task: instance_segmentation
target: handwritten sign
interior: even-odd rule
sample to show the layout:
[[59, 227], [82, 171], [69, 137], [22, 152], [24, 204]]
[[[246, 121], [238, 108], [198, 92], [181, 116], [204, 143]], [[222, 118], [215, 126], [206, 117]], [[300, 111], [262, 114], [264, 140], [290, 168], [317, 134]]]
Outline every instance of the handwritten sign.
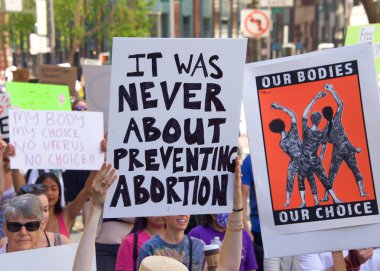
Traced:
[[111, 70], [111, 66], [109, 65], [100, 66], [90, 65], [83, 66], [83, 70], [86, 88], [85, 87], [86, 95], [86, 101], [88, 105], [90, 111], [103, 112], [104, 120], [104, 130], [107, 131], [108, 130], [109, 108], [110, 92]]
[[14, 82], [6, 84], [7, 91], [11, 94], [11, 102], [12, 108], [28, 109], [45, 110], [71, 110], [71, 106], [69, 92], [67, 86], [62, 86], [45, 84], [23, 83]]
[[8, 116], [8, 111], [11, 107], [11, 105], [9, 93], [5, 93], [7, 92], [3, 93], [0, 93], [0, 135], [1, 139], [8, 141], [9, 139], [9, 135]]
[[[374, 75], [375, 68], [371, 45], [367, 43], [354, 46], [345, 47], [247, 65], [244, 84], [244, 103], [257, 198], [259, 203], [260, 223], [266, 257], [278, 257], [299, 254], [377, 246], [378, 240], [373, 239], [380, 227], [379, 200], [380, 196], [380, 171], [376, 168], [380, 161], [380, 129], [377, 116], [380, 116], [379, 93]], [[292, 246], [282, 247], [277, 244], [291, 242]]]
[[348, 26], [346, 36], [345, 42], [345, 46], [352, 45], [360, 43], [371, 42], [373, 46], [373, 51], [375, 59], [377, 75], [380, 82], [380, 23], [376, 24], [372, 24], [363, 26]]
[[246, 48], [246, 39], [140, 39], [114, 38], [111, 82], [110, 115], [107, 160], [111, 162], [118, 171], [118, 180], [111, 186], [105, 206], [105, 217], [118, 217], [230, 212], [232, 208], [232, 189], [234, 166], [234, 159], [237, 153], [237, 142], [240, 112], [242, 80]]
[[[75, 257], [78, 246], [78, 244], [74, 243], [72, 244], [62, 245], [58, 246], [54, 246], [46, 248], [34, 249], [10, 253], [0, 254], [0, 270], [9, 270], [11, 266], [12, 271], [36, 270], [41, 271], [49, 271], [53, 270], [58, 271], [72, 271]], [[95, 257], [93, 257], [93, 261], [91, 267], [91, 271], [96, 271], [96, 266]]]
[[75, 67], [61, 67], [54, 65], [41, 65], [39, 69], [39, 82], [42, 83], [60, 85], [65, 85], [69, 86], [70, 92], [70, 96], [76, 96], [75, 84], [77, 79], [77, 68]]
[[10, 142], [15, 146], [17, 154], [11, 161], [12, 168], [59, 169], [77, 169], [86, 170], [99, 169], [104, 159], [100, 149], [100, 143], [103, 137], [103, 120], [102, 113], [96, 112], [62, 111], [14, 110], [9, 110]]

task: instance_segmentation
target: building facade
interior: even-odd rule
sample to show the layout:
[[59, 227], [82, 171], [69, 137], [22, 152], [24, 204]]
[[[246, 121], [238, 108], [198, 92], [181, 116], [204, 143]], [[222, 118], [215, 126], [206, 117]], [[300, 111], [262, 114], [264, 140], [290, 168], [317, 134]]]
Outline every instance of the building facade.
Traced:
[[[296, 53], [302, 53], [317, 50], [319, 44], [331, 43], [338, 47], [344, 43], [344, 31], [349, 22], [349, 15], [353, 3], [349, 0], [294, 0], [290, 7], [288, 1], [273, 0], [260, 2], [249, 0], [163, 0], [157, 2], [153, 8], [155, 31], [151, 32], [153, 37], [177, 37], [224, 38], [243, 37], [240, 28], [241, 21], [240, 14], [243, 9], [257, 7], [271, 12], [271, 28], [270, 37], [259, 39], [257, 54], [259, 54], [257, 59], [268, 59]], [[171, 24], [174, 24], [174, 31], [170, 32]], [[287, 6], [280, 6], [284, 2]]]

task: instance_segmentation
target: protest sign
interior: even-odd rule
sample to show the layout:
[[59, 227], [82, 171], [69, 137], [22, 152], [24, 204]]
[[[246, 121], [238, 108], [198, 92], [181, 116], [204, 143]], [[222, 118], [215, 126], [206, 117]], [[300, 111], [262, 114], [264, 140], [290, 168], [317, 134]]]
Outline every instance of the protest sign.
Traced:
[[111, 82], [109, 130], [107, 152], [107, 161], [112, 162], [118, 171], [118, 178], [111, 187], [105, 204], [104, 217], [147, 216], [230, 212], [232, 208], [232, 192], [234, 161], [237, 151], [237, 146], [242, 82], [246, 48], [246, 39], [142, 39], [114, 38]]
[[8, 111], [11, 107], [11, 103], [9, 94], [5, 92], [6, 93], [0, 93], [0, 138], [8, 142], [9, 138], [9, 132], [8, 115]]
[[[25, 271], [23, 270], [38, 271], [52, 271], [50, 270], [59, 271], [72, 271], [76, 252], [78, 247], [77, 243], [71, 244], [56, 246], [45, 248], [34, 249], [16, 252], [0, 254], [0, 270]], [[95, 257], [93, 257], [91, 268], [92, 271], [96, 271], [96, 266]]]
[[76, 92], [75, 85], [77, 78], [77, 68], [75, 67], [61, 67], [54, 65], [41, 65], [39, 69], [39, 82], [42, 83], [60, 85], [65, 85], [69, 86], [70, 92], [70, 96], [76, 96]]
[[6, 90], [10, 93], [11, 99], [12, 108], [30, 109], [45, 110], [71, 110], [71, 105], [69, 93], [67, 86], [62, 86], [45, 84], [25, 83], [12, 82], [6, 84]]
[[380, 23], [375, 24], [371, 24], [362, 26], [348, 26], [345, 41], [345, 46], [357, 44], [362, 43], [371, 42], [375, 59], [377, 75], [378, 80], [380, 80]]
[[104, 160], [104, 156], [101, 152], [100, 147], [100, 143], [103, 137], [103, 124], [102, 113], [98, 112], [65, 111], [13, 110], [9, 110], [10, 141], [15, 147], [17, 154], [11, 161], [11, 168], [18, 168], [51, 169], [65, 169], [94, 170], [99, 169]]
[[[369, 236], [380, 229], [380, 218], [378, 209], [380, 170], [374, 166], [380, 163], [378, 139], [380, 132], [376, 117], [380, 114], [378, 91], [374, 73], [375, 68], [370, 43], [360, 45], [334, 49], [260, 63], [247, 65], [245, 75], [243, 98], [247, 124], [260, 217], [260, 221], [266, 257], [273, 257], [315, 252], [374, 246], [375, 241]], [[278, 246], [279, 242], [293, 245], [289, 246]], [[328, 198], [324, 201], [326, 189], [329, 193]]]
[[108, 129], [109, 107], [110, 90], [111, 72], [111, 66], [109, 65], [100, 66], [90, 65], [83, 66], [83, 70], [86, 88], [85, 87], [86, 97], [86, 103], [87, 101], [89, 111], [103, 112], [104, 120], [104, 130], [107, 131]]
[[13, 73], [13, 82], [28, 82], [29, 78], [29, 70], [20, 68], [19, 68], [11, 73]]

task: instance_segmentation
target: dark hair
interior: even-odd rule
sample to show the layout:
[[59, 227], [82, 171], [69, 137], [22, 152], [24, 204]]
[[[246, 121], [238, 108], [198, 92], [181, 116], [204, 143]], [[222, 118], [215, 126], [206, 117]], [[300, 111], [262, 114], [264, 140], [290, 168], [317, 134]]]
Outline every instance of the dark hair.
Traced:
[[280, 133], [285, 130], [285, 124], [283, 120], [281, 119], [275, 119], [271, 121], [269, 125], [269, 129], [274, 133]]
[[59, 194], [58, 200], [54, 207], [54, 214], [60, 214], [62, 211], [61, 200], [62, 196], [62, 192], [60, 183], [58, 178], [54, 173], [48, 172], [49, 173], [44, 173], [40, 175], [37, 179], [35, 183], [38, 184], [43, 184], [44, 181], [49, 178], [53, 180], [57, 185], [58, 186]]
[[311, 115], [311, 120], [313, 124], [318, 125], [321, 121], [322, 117], [320, 113], [318, 112], [313, 112]]
[[205, 215], [201, 215], [199, 216], [200, 224], [205, 227], [211, 227], [213, 222], [213, 219], [211, 215], [209, 214]]
[[327, 136], [329, 136], [332, 128], [332, 121], [333, 111], [331, 107], [329, 106], [327, 106], [322, 109], [322, 113], [324, 117], [324, 118], [328, 120], [328, 129]]
[[76, 105], [80, 102], [83, 102], [87, 104], [86, 100], [82, 98], [76, 98], [72, 103], [72, 110], [74, 110]]
[[135, 220], [134, 225], [131, 231], [131, 233], [138, 233], [144, 230], [145, 228], [146, 230], [147, 224], [147, 218], [145, 217], [137, 217]]
[[333, 113], [332, 107], [328, 106], [327, 106], [322, 109], [322, 113], [324, 117], [325, 118], [329, 121], [333, 120], [332, 119]]

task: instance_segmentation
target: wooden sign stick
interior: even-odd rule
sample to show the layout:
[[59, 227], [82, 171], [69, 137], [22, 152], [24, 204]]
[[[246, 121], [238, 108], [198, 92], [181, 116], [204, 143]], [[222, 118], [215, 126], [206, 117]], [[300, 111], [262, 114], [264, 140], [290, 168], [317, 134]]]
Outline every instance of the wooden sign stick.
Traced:
[[342, 251], [333, 251], [332, 254], [333, 260], [335, 271], [346, 271], [346, 266], [344, 258], [343, 253]]

